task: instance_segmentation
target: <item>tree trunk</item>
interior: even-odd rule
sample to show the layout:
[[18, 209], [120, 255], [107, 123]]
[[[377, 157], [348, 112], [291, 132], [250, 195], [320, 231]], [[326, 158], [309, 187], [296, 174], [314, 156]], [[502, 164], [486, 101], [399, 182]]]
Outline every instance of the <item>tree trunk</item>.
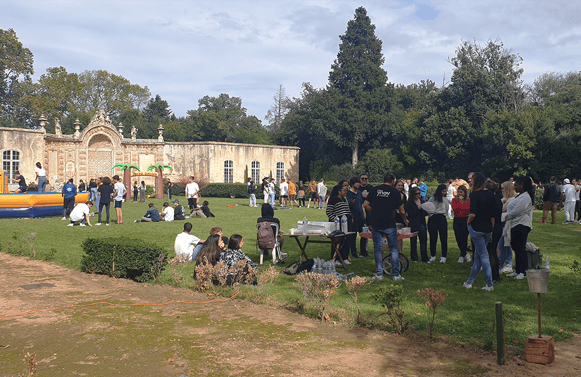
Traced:
[[156, 169], [158, 175], [156, 178], [156, 187], [155, 198], [158, 199], [162, 199], [164, 198], [163, 185], [163, 170], [161, 169]]
[[358, 164], [358, 144], [355, 144], [352, 148], [352, 165], [353, 169], [355, 169], [357, 164]]
[[123, 170], [123, 183], [126, 189], [125, 198], [128, 201], [132, 200], [131, 199], [132, 192], [131, 181], [131, 173], [132, 169], [131, 168], [127, 168]]

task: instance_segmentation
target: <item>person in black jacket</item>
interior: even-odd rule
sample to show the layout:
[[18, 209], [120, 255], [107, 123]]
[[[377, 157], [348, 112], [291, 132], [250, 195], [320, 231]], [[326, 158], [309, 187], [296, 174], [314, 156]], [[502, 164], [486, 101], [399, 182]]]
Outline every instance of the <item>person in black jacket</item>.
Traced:
[[420, 244], [420, 253], [422, 262], [427, 263], [429, 260], [427, 252], [427, 230], [425, 218], [428, 214], [425, 210], [422, 209], [422, 205], [424, 201], [419, 187], [412, 187], [410, 190], [410, 196], [407, 205], [407, 218], [409, 222], [408, 225], [411, 229], [411, 232], [417, 232], [417, 237], [410, 238], [410, 253], [412, 261], [418, 262], [417, 245], [417, 241], [419, 238]]
[[556, 177], [552, 176], [549, 184], [545, 186], [544, 191], [543, 199], [544, 203], [543, 208], [543, 214], [541, 224], [545, 224], [548, 216], [548, 212], [551, 211], [551, 216], [552, 220], [551, 224], [556, 224], [557, 211], [557, 207], [561, 199], [561, 194], [559, 189], [556, 184]]

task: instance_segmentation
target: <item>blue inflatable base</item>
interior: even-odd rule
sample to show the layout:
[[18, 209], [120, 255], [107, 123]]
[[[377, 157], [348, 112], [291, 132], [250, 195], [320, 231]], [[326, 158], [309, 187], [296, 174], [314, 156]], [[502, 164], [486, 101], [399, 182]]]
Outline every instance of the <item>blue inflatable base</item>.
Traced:
[[62, 216], [63, 210], [63, 206], [62, 205], [58, 206], [53, 206], [31, 207], [0, 207], [0, 218], [30, 218], [56, 216]]

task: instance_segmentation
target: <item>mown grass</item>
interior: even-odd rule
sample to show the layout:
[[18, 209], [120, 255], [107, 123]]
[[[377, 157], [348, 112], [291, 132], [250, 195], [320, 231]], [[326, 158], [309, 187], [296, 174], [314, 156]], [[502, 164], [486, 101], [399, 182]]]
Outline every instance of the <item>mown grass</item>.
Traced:
[[[428, 287], [443, 290], [449, 297], [438, 310], [434, 327], [436, 332], [487, 348], [494, 344], [494, 303], [498, 301], [504, 303], [506, 343], [522, 348], [527, 337], [537, 332], [537, 295], [529, 292], [527, 279], [518, 281], [506, 277], [496, 284], [493, 293], [480, 290], [485, 284], [483, 274], [479, 275], [470, 291], [461, 286], [470, 273], [471, 263], [458, 264], [459, 251], [456, 246], [450, 220], [448, 238], [448, 262], [444, 264], [411, 263], [409, 271], [403, 274], [405, 281], [396, 283], [388, 279], [365, 287], [359, 291], [359, 301], [362, 312], [368, 315], [379, 314], [383, 308], [370, 297], [381, 284], [403, 284], [405, 298], [402, 307], [410, 326], [420, 331], [426, 330], [429, 324], [430, 316], [423, 300], [415, 292]], [[181, 231], [183, 222], [163, 223], [134, 223], [147, 209], [146, 204], [126, 202], [124, 206], [124, 224], [116, 225], [113, 210], [111, 225], [96, 227], [67, 227], [68, 221], [62, 221], [58, 218], [30, 219], [0, 219], [0, 245], [3, 252], [20, 250], [24, 255], [30, 255], [30, 246], [23, 237], [35, 232], [34, 248], [38, 259], [43, 259], [53, 253], [51, 261], [70, 268], [79, 269], [83, 252], [80, 246], [85, 237], [124, 236], [158, 244], [166, 248], [172, 256], [175, 236]], [[581, 278], [570, 268], [575, 260], [581, 261], [581, 224], [563, 225], [564, 215], [560, 211], [558, 225], [539, 225], [541, 213], [535, 210], [534, 228], [528, 240], [541, 247], [542, 254], [550, 253], [551, 264], [548, 294], [541, 294], [543, 334], [562, 340], [581, 330]], [[202, 219], [192, 218], [193, 234], [205, 239], [212, 227], [221, 226], [226, 236], [236, 233], [243, 234], [245, 241], [244, 250], [253, 260], [258, 261], [256, 246], [256, 218], [260, 216], [260, 208], [249, 208], [245, 199], [208, 198], [210, 207], [216, 218]], [[281, 220], [281, 228], [287, 232], [306, 216], [309, 220], [326, 221], [325, 211], [311, 208], [295, 208], [291, 210], [277, 210], [274, 215]], [[266, 289], [268, 294], [280, 293], [276, 298], [291, 305], [303, 296], [295, 285], [293, 277], [281, 275], [276, 284]], [[373, 258], [362, 258], [354, 260], [348, 271], [358, 275], [372, 277], [375, 268]], [[334, 308], [347, 310], [351, 300], [344, 285], [331, 296], [331, 303]], [[310, 244], [307, 249], [308, 257], [330, 258], [330, 245]], [[297, 261], [300, 251], [294, 239], [287, 239], [282, 249], [290, 255], [288, 261]], [[188, 264], [183, 273], [185, 285], [193, 281], [194, 264]], [[167, 268], [162, 277], [162, 283], [172, 283], [171, 269]], [[404, 254], [409, 255], [409, 240], [404, 245]], [[164, 200], [152, 200], [160, 209]]]

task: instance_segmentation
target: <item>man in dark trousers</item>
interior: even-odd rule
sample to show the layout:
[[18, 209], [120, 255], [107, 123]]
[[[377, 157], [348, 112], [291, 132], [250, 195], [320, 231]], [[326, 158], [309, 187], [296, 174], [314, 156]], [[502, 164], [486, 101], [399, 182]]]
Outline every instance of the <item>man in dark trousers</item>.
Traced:
[[551, 211], [551, 216], [552, 220], [551, 224], [556, 224], [557, 211], [557, 207], [561, 199], [561, 193], [556, 183], [556, 177], [552, 176], [550, 179], [550, 183], [545, 186], [544, 191], [543, 199], [544, 203], [543, 208], [543, 214], [541, 224], [545, 224], [548, 216], [548, 212]]
[[372, 189], [369, 193], [364, 203], [364, 210], [373, 214], [371, 222], [374, 247], [375, 260], [377, 268], [377, 274], [372, 278], [379, 280], [383, 280], [383, 267], [382, 263], [383, 257], [382, 251], [383, 239], [386, 236], [391, 253], [393, 276], [393, 280], [405, 280], [400, 274], [399, 265], [398, 236], [395, 219], [395, 211], [398, 210], [407, 227], [408, 222], [401, 197], [401, 193], [393, 186], [395, 182], [395, 177], [388, 173], [384, 178], [384, 183]]

